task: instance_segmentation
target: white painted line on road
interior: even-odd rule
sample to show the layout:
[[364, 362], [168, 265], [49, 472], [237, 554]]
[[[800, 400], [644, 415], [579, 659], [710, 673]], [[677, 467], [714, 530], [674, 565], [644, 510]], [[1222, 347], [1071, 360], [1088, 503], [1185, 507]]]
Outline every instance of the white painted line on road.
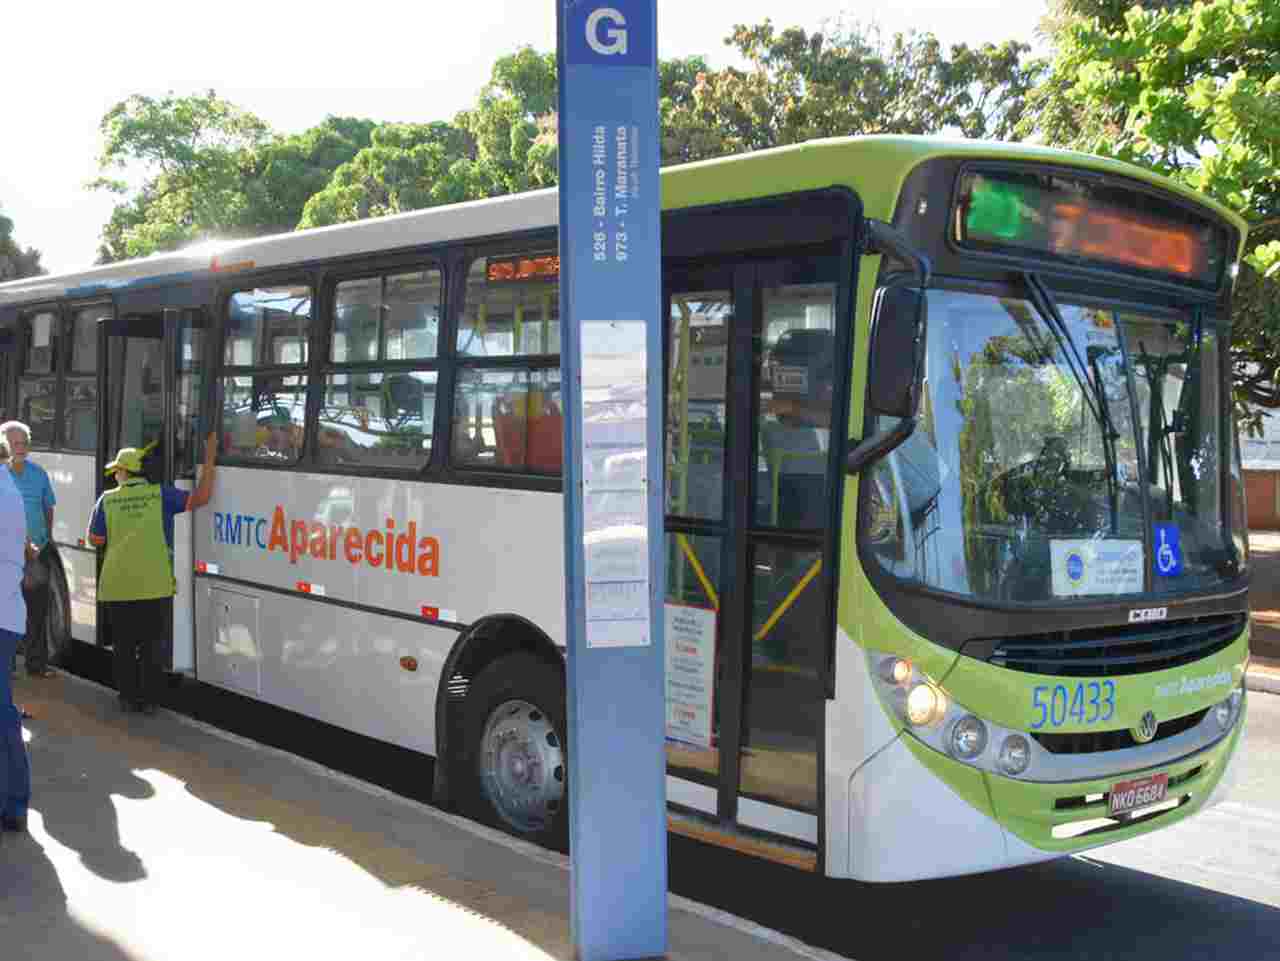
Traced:
[[[269, 757], [290, 762], [306, 770], [384, 800], [396, 802], [478, 837], [502, 846], [538, 862], [569, 871], [571, 862], [567, 856], [518, 839], [460, 816], [451, 814], [303, 757], [240, 736], [172, 710], [161, 708], [160, 713], [198, 730]], [[705, 919], [769, 943], [812, 961], [853, 961], [846, 956], [809, 945], [793, 937], [713, 907], [677, 895], [669, 894], [670, 907]], [[66, 679], [114, 695], [115, 690], [69, 672], [61, 672]], [[670, 957], [679, 958], [678, 952]]]

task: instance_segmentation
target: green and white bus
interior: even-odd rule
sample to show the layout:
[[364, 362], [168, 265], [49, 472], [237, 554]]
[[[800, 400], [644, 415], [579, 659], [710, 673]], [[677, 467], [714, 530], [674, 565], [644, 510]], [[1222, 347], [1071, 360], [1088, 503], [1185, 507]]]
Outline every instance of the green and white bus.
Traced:
[[[955, 875], [1045, 860], [1174, 824], [1222, 796], [1243, 726], [1248, 639], [1245, 513], [1228, 366], [1231, 294], [1246, 227], [1236, 215], [1178, 185], [1118, 162], [1043, 148], [929, 138], [869, 137], [815, 142], [663, 170], [668, 801], [672, 830], [837, 877], [891, 881]], [[216, 688], [403, 749], [436, 798], [528, 839], [563, 842], [572, 745], [565, 742], [557, 194], [546, 191], [230, 243], [0, 286], [0, 411], [32, 425], [34, 453], [57, 485], [54, 646], [80, 658], [104, 643], [94, 612], [95, 557], [81, 538], [108, 459], [119, 446], [154, 442], [153, 476], [190, 485], [206, 431], [218, 431], [221, 469], [212, 504], [178, 523], [173, 669], [190, 677], [174, 700]], [[592, 398], [625, 417], [627, 399], [600, 385]], [[643, 466], [624, 458], [603, 468], [624, 475]]]

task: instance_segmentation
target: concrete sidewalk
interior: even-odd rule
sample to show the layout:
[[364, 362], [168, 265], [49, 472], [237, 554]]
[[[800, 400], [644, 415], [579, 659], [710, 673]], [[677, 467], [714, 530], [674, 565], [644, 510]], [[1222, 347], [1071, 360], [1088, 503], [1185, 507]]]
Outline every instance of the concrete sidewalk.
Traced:
[[[61, 674], [53, 679], [16, 681], [16, 697], [35, 717], [27, 723], [35, 792], [27, 835], [0, 835], [0, 958], [87, 961], [224, 961], [228, 958], [413, 959], [469, 956], [478, 959], [571, 959], [567, 859], [285, 754], [231, 737], [164, 710], [152, 717], [119, 714], [113, 692]], [[671, 899], [669, 958], [747, 961], [838, 957], [675, 896]]]

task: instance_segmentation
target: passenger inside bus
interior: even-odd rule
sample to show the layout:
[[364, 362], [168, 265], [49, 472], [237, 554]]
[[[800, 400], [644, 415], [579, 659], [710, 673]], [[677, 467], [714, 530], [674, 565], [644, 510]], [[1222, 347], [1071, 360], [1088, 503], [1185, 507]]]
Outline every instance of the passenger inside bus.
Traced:
[[829, 329], [788, 329], [781, 334], [770, 355], [768, 369], [772, 391], [761, 413], [760, 440], [769, 486], [757, 499], [757, 521], [771, 526], [812, 529], [824, 526], [827, 455], [829, 448], [833, 377], [833, 336]]

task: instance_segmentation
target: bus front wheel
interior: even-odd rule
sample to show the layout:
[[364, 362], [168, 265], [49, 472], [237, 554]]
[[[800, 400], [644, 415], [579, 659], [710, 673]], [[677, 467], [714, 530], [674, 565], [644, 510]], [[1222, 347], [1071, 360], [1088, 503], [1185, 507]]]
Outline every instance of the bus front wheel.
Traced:
[[520, 837], [561, 850], [567, 849], [568, 756], [566, 747], [565, 698], [562, 673], [556, 667], [532, 655], [522, 652], [494, 662], [473, 679], [465, 703], [469, 812], [473, 817]]

